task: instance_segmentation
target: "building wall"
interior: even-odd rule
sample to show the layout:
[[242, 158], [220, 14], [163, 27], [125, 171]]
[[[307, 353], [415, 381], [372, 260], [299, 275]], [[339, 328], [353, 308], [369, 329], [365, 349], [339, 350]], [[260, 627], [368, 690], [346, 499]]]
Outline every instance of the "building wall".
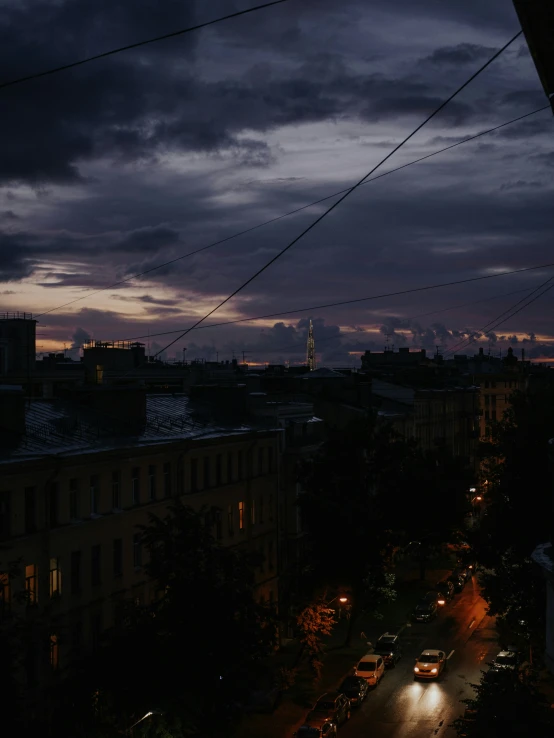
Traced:
[[509, 407], [510, 394], [518, 390], [525, 391], [527, 384], [527, 376], [514, 372], [509, 373], [502, 373], [488, 374], [475, 377], [481, 387], [480, 400], [480, 418], [479, 429], [481, 438], [486, 438], [490, 436], [492, 424], [497, 421], [501, 421], [505, 412]]
[[[278, 432], [270, 431], [105, 451], [75, 455], [52, 456], [32, 461], [2, 464], [0, 468], [0, 539], [5, 550], [0, 552], [0, 573], [7, 571], [9, 561], [20, 560], [19, 575], [11, 581], [11, 609], [19, 608], [13, 594], [26, 585], [37, 610], [48, 615], [64, 632], [57, 655], [61, 664], [73, 646], [92, 647], [102, 631], [114, 624], [119, 601], [130, 596], [147, 605], [156, 597], [156, 588], [145, 576], [146, 551], [141, 550], [137, 537], [137, 526], [147, 523], [149, 513], [163, 516], [175, 496], [198, 510], [206, 507], [206, 520], [220, 544], [263, 552], [264, 563], [256, 572], [256, 596], [265, 603], [278, 600], [277, 552]], [[8, 602], [3, 602], [4, 615], [8, 615]]]

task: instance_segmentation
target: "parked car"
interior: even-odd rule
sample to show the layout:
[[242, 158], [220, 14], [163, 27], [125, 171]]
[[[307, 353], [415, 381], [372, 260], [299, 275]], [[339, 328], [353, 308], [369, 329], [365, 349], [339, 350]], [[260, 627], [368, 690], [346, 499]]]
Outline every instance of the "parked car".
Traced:
[[424, 678], [431, 679], [438, 679], [445, 667], [446, 663], [446, 655], [444, 651], [433, 649], [425, 649], [416, 660], [414, 668], [414, 679]]
[[374, 653], [381, 655], [383, 659], [386, 668], [389, 667], [395, 667], [396, 663], [401, 658], [402, 652], [399, 636], [389, 633], [384, 633], [376, 642], [374, 649]]
[[443, 606], [453, 598], [454, 594], [454, 587], [452, 583], [447, 580], [438, 583], [435, 588], [439, 596], [437, 601], [439, 606]]
[[379, 654], [369, 653], [362, 657], [355, 669], [354, 676], [358, 676], [367, 680], [369, 686], [377, 686], [383, 676], [385, 669], [383, 658]]
[[350, 676], [345, 679], [340, 686], [338, 691], [346, 696], [349, 700], [352, 707], [358, 707], [367, 697], [369, 690], [369, 685], [365, 678], [354, 676]]
[[515, 647], [508, 647], [508, 649], [500, 651], [491, 664], [490, 670], [493, 671], [515, 670], [519, 667], [521, 659], [519, 652]]
[[318, 717], [315, 717], [301, 726], [293, 735], [297, 738], [337, 738], [337, 724], [322, 716]]
[[458, 593], [462, 591], [466, 583], [466, 578], [461, 574], [457, 574], [453, 572], [448, 578], [448, 581], [451, 582], [454, 588], [454, 593]]
[[426, 601], [422, 601], [416, 605], [411, 615], [411, 619], [415, 622], [429, 622], [438, 616], [438, 610], [436, 600], [432, 602]]
[[335, 692], [328, 692], [321, 696], [308, 716], [313, 715], [321, 715], [335, 723], [339, 726], [351, 718], [351, 707], [349, 699], [342, 693], [337, 691]]

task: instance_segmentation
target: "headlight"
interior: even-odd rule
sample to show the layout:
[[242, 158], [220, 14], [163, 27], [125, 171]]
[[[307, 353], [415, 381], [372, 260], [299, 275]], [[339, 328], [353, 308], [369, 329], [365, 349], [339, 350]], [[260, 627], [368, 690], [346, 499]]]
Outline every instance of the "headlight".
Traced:
[[438, 602], [439, 605], [445, 605], [445, 600], [443, 599], [439, 599]]
[[419, 668], [417, 666], [415, 667], [414, 668], [414, 672], [419, 672]]
[[431, 671], [431, 673], [437, 673], [437, 668], [433, 668]]

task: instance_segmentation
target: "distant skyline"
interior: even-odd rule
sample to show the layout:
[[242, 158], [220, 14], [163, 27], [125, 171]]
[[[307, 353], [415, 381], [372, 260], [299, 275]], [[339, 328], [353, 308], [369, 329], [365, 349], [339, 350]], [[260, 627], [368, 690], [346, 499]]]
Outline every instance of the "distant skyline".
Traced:
[[[454, 5], [428, 0], [415, 4], [402, 0], [295, 0], [194, 33], [0, 91], [0, 107], [6, 144], [0, 151], [0, 311], [42, 312], [151, 267], [307, 204], [355, 183], [520, 28], [510, 1], [478, 0]], [[551, 261], [554, 121], [548, 110], [359, 189], [278, 262], [207, 322], [219, 322], [505, 271]], [[308, 324], [312, 318], [319, 365], [359, 365], [359, 354], [391, 345], [445, 351], [493, 319], [550, 276], [552, 268], [400, 297], [194, 331], [169, 349], [166, 355], [212, 359], [246, 355], [252, 363], [304, 362]], [[77, 347], [87, 339], [114, 340], [188, 327], [221, 301], [323, 211], [322, 204], [42, 317], [37, 328], [39, 353]], [[215, 0], [211, 3], [143, 0], [119, 8], [106, 1], [78, 0], [57, 2], [5, 2], [0, 23], [1, 82], [256, 5], [245, 0]], [[523, 36], [383, 167], [388, 170], [547, 104]], [[536, 360], [554, 357], [553, 295], [549, 292], [491, 334], [459, 352], [514, 350]], [[156, 352], [173, 338], [151, 336], [150, 345]]]

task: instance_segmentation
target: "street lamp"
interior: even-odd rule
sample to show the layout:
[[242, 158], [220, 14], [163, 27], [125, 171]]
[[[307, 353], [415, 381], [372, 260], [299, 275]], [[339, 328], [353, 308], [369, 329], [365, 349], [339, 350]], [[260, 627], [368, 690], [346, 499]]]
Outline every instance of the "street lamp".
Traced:
[[337, 600], [339, 601], [338, 613], [338, 617], [340, 621], [342, 611], [342, 605], [346, 605], [348, 602], [348, 597], [344, 595], [338, 595], [335, 597], [327, 603], [326, 604], [328, 608], [331, 604]]

